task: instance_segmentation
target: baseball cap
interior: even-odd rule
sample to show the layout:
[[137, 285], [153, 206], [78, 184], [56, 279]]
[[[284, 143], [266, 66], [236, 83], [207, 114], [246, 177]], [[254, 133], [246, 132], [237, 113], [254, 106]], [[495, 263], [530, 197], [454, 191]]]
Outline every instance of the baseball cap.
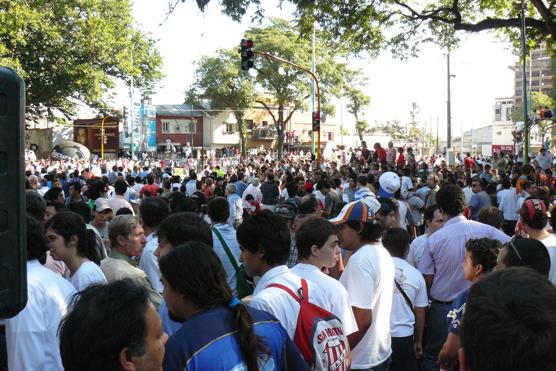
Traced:
[[96, 212], [102, 212], [108, 209], [112, 209], [107, 199], [102, 197], [100, 197], [95, 200], [95, 208]]
[[[366, 202], [362, 200], [349, 203], [344, 206], [336, 218], [330, 219], [330, 223], [339, 224], [344, 223], [349, 221], [364, 222], [362, 223], [372, 222], [374, 219], [375, 212], [374, 208], [377, 206], [372, 202]], [[369, 200], [373, 201], [373, 198], [369, 198]], [[380, 204], [378, 204], [378, 208], [380, 208]]]
[[275, 215], [278, 215], [288, 219], [295, 219], [296, 215], [296, 213], [295, 206], [291, 204], [287, 203], [283, 203], [283, 204], [276, 205], [274, 212]]
[[386, 198], [390, 198], [394, 197], [394, 193], [400, 188], [400, 178], [396, 173], [392, 172], [386, 172], [380, 176], [379, 181], [379, 189], [378, 196]]

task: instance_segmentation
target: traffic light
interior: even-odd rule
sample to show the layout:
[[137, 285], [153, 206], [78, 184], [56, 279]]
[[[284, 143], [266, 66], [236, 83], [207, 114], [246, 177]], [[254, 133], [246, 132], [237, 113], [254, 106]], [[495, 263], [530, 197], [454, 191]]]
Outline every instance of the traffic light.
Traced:
[[27, 299], [27, 284], [26, 263], [27, 259], [26, 246], [26, 222], [24, 158], [25, 118], [25, 85], [23, 79], [12, 70], [4, 67], [0, 67], [0, 125], [2, 129], [2, 140], [0, 140], [0, 181], [4, 195], [0, 200], [0, 319], [14, 316], [25, 306]]
[[320, 129], [320, 111], [314, 111], [312, 117], [312, 131], [314, 132], [318, 132]]
[[248, 71], [249, 69], [254, 67], [253, 56], [253, 52], [251, 49], [253, 46], [253, 41], [249, 39], [242, 39], [241, 42], [241, 51], [240, 49], [241, 57], [241, 69], [245, 71]]

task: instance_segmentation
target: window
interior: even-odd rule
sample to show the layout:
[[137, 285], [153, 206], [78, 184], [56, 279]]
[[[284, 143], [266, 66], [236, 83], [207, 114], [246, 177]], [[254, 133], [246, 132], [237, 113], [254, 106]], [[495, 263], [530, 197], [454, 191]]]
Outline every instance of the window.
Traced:
[[531, 86], [536, 87], [540, 85], [540, 81], [538, 80], [534, 80], [532, 81], [531, 82]]
[[334, 132], [327, 132], [327, 140], [330, 141], [334, 141]]
[[250, 120], [245, 120], [246, 129], [249, 130], [253, 130], [254, 128], [254, 123], [252, 119], [248, 119]]
[[169, 131], [169, 123], [167, 121], [163, 121], [162, 124], [162, 132], [164, 133], [168, 133]]
[[224, 133], [227, 134], [233, 134], [235, 132], [234, 123], [224, 123], [225, 127], [225, 129]]
[[540, 71], [532, 71], [531, 76], [534, 77], [539, 77], [540, 75]]

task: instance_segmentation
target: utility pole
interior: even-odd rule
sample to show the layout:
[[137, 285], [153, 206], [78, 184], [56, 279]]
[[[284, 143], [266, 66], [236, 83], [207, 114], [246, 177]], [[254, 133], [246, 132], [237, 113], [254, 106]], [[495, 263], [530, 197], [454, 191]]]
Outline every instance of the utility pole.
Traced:
[[131, 90], [130, 95], [131, 106], [130, 113], [129, 118], [130, 116], [130, 151], [131, 157], [133, 160], [134, 152], [134, 139], [133, 141], [134, 133], [134, 81], [133, 76], [131, 76], [130, 81], [130, 86]]
[[526, 35], [525, 10], [525, 2], [522, 0], [521, 3], [521, 31], [522, 65], [523, 70], [522, 74], [523, 84], [522, 82], [523, 104], [522, 103], [524, 119], [523, 140], [524, 149], [523, 153], [524, 159], [524, 163], [527, 164], [529, 163], [529, 122], [528, 107], [527, 78], [526, 74], [527, 58]]
[[439, 152], [439, 118], [437, 115], [437, 119], [436, 136], [436, 154], [440, 153]]
[[[311, 71], [314, 76], [316, 73], [316, 67], [315, 58], [316, 54], [315, 49], [315, 41], [316, 35], [315, 30], [315, 26], [313, 23], [312, 42], [312, 66]], [[315, 82], [316, 81], [312, 80], [312, 95], [311, 93], [312, 99], [312, 112], [315, 112]], [[315, 148], [315, 133], [313, 129], [311, 137], [312, 136], [311, 140], [312, 144], [312, 152], [315, 156], [316, 155]], [[318, 150], [320, 154], [320, 132], [319, 134], [319, 146]], [[320, 107], [319, 109], [319, 114], [320, 112]]]
[[452, 76], [450, 72], [450, 54], [448, 51], [447, 58], [447, 150], [450, 151], [452, 147], [451, 142], [451, 78]]

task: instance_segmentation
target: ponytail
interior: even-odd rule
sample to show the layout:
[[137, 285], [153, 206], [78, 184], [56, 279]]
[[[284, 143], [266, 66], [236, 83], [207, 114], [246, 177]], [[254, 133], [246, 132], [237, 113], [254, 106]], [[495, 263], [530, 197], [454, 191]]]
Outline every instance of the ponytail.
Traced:
[[[237, 338], [242, 355], [248, 371], [258, 371], [259, 369], [258, 363], [259, 353], [267, 353], [269, 352], [262, 340], [254, 333], [253, 320], [245, 305], [241, 303], [231, 307], [234, 323], [234, 327], [237, 332]], [[240, 301], [234, 297], [230, 303], [231, 305], [234, 299]]]
[[95, 232], [91, 229], [87, 229], [86, 237], [84, 242], [86, 247], [85, 253], [85, 257], [96, 264], [100, 266], [101, 259], [101, 255], [100, 250], [98, 245], [97, 247], [97, 240]]

